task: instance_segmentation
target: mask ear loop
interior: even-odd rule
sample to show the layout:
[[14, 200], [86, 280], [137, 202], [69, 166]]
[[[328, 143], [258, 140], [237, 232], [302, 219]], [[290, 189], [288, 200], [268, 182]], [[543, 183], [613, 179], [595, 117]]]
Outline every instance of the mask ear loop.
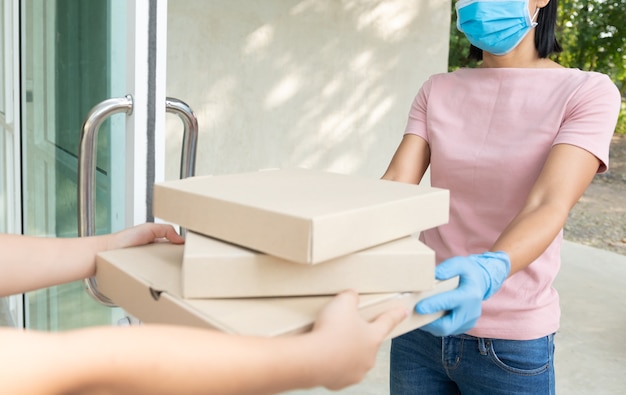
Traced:
[[540, 8], [536, 8], [536, 10], [532, 17], [531, 18], [531, 26], [534, 27], [538, 25], [538, 22], [534, 19], [538, 18], [538, 13], [539, 15]]

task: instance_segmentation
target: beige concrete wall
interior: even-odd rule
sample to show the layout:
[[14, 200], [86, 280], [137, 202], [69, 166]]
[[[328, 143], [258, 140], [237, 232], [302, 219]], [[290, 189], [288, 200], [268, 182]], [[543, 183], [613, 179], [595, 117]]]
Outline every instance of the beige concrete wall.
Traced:
[[[168, 23], [167, 95], [186, 101], [197, 114], [200, 130], [196, 175], [222, 174], [267, 168], [296, 166], [377, 177], [383, 173], [402, 135], [411, 102], [422, 82], [431, 74], [446, 71], [447, 65], [450, 13], [450, 0], [173, 0], [169, 0]], [[167, 123], [168, 137], [166, 178], [178, 177], [181, 125], [176, 116], [169, 114]]]

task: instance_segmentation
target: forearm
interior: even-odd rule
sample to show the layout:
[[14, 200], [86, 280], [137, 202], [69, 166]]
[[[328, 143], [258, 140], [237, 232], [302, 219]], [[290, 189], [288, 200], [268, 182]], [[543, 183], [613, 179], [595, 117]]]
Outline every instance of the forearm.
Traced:
[[0, 261], [0, 297], [86, 278], [95, 274], [95, 257], [97, 253], [105, 250], [123, 248], [147, 244], [159, 240], [168, 240], [174, 243], [183, 243], [183, 239], [172, 226], [163, 224], [145, 223], [111, 234], [98, 236], [75, 238], [32, 237], [19, 235], [0, 234], [0, 250], [2, 254]]
[[[7, 393], [48, 395], [65, 394], [113, 394], [118, 395], [157, 394], [224, 394], [272, 394], [292, 389], [323, 385], [322, 378], [326, 372], [325, 366], [333, 362], [322, 359], [325, 355], [311, 334], [277, 339], [232, 336], [210, 331], [179, 327], [145, 325], [140, 327], [120, 328], [95, 328], [60, 334], [22, 334], [30, 339], [28, 345], [24, 344], [22, 351], [34, 350], [28, 359], [24, 356], [15, 360], [25, 362], [3, 367], [3, 373], [10, 377], [21, 377], [25, 380], [2, 380]], [[31, 381], [25, 377], [38, 377]]]
[[[232, 336], [210, 331], [185, 328], [157, 326], [145, 326], [128, 332], [122, 330], [111, 334], [111, 342], [117, 346], [105, 352], [106, 357], [101, 362], [99, 371], [90, 370], [87, 388], [100, 390], [117, 395], [149, 394], [154, 395], [218, 394], [222, 395], [241, 394], [261, 395], [278, 393], [289, 389], [310, 387], [320, 383], [314, 377], [315, 369], [307, 369], [304, 363], [319, 352], [299, 337], [278, 339]], [[85, 342], [97, 341], [100, 336], [84, 332]], [[168, 337], [171, 341], [163, 342]]]
[[95, 271], [95, 254], [99, 251], [106, 249], [107, 236], [100, 236], [81, 239], [75, 238], [55, 238], [33, 237], [17, 235], [0, 235], [0, 250], [3, 256], [0, 261], [0, 289], [0, 296], [9, 295], [76, 280], [93, 275]]
[[543, 253], [546, 249], [555, 239], [561, 230], [567, 218], [569, 209], [555, 204], [543, 204], [536, 208], [523, 211], [512, 221], [499, 237], [490, 250], [493, 251], [505, 251], [509, 255], [511, 262], [511, 268], [510, 275], [524, 269]]
[[320, 311], [311, 332], [295, 336], [274, 338], [235, 336], [207, 330], [163, 325], [148, 325], [125, 327], [100, 327], [61, 333], [24, 332], [12, 329], [0, 329], [0, 393], [46, 395], [75, 394], [152, 394], [209, 394], [232, 395], [251, 394], [258, 395], [279, 393], [291, 389], [321, 386], [334, 390], [359, 382], [374, 365], [380, 344], [396, 325], [406, 318], [407, 313], [402, 307], [390, 310], [367, 322], [358, 313], [358, 294], [348, 290], [336, 296]]
[[540, 175], [528, 196], [525, 206], [503, 232], [490, 250], [495, 251], [501, 250], [507, 252], [511, 259], [511, 274], [523, 269], [529, 265], [546, 250], [564, 226], [570, 210], [578, 201], [592, 180], [599, 166], [599, 160], [590, 153], [580, 148], [565, 144], [558, 144], [552, 148]]

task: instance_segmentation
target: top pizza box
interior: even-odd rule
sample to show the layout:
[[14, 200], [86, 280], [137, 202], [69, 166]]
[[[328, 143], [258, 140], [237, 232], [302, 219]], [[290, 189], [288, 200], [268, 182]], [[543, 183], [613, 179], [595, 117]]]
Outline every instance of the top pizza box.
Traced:
[[447, 190], [424, 186], [370, 178], [304, 169], [282, 169], [217, 176], [201, 176], [159, 183], [154, 186], [153, 216], [198, 233], [297, 263], [315, 264], [349, 254], [447, 223], [448, 219], [449, 194]]

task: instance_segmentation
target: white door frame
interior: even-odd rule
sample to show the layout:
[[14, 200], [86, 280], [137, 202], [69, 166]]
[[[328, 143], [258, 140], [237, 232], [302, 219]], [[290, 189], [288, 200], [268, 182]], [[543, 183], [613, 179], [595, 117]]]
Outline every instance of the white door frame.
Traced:
[[3, 0], [4, 16], [3, 26], [4, 52], [4, 86], [5, 112], [3, 121], [5, 132], [3, 137], [4, 141], [3, 162], [6, 192], [5, 197], [7, 204], [6, 233], [21, 233], [21, 168], [19, 164], [21, 159], [20, 146], [21, 131], [20, 114], [20, 79], [19, 68], [20, 64], [19, 53], [19, 0]]
[[[2, 35], [3, 43], [3, 72], [4, 92], [0, 92], [4, 96], [5, 114], [0, 114], [3, 131], [0, 135], [3, 149], [0, 153], [3, 172], [2, 176], [6, 211], [3, 231], [7, 233], [22, 234], [21, 203], [21, 156], [20, 149], [21, 145], [20, 100], [20, 79], [19, 39], [20, 35], [19, 28], [19, 0], [2, 0], [3, 14], [4, 19], [2, 23], [3, 27]], [[23, 327], [24, 323], [23, 306], [23, 298], [20, 294], [9, 298], [8, 303], [12, 314], [16, 320], [15, 324], [19, 327]]]
[[[134, 56], [135, 62], [128, 62], [127, 79], [127, 86], [133, 90], [128, 92], [133, 95], [133, 113], [127, 120], [127, 156], [126, 172], [131, 176], [126, 178], [127, 204], [126, 227], [142, 223], [153, 219], [151, 199], [152, 195], [151, 184], [164, 180], [165, 140], [165, 122], [167, 31], [167, 0], [136, 0], [128, 2], [128, 26], [132, 26], [133, 20], [135, 28], [128, 32], [129, 39], [127, 60]], [[149, 131], [153, 134], [149, 144]]]

